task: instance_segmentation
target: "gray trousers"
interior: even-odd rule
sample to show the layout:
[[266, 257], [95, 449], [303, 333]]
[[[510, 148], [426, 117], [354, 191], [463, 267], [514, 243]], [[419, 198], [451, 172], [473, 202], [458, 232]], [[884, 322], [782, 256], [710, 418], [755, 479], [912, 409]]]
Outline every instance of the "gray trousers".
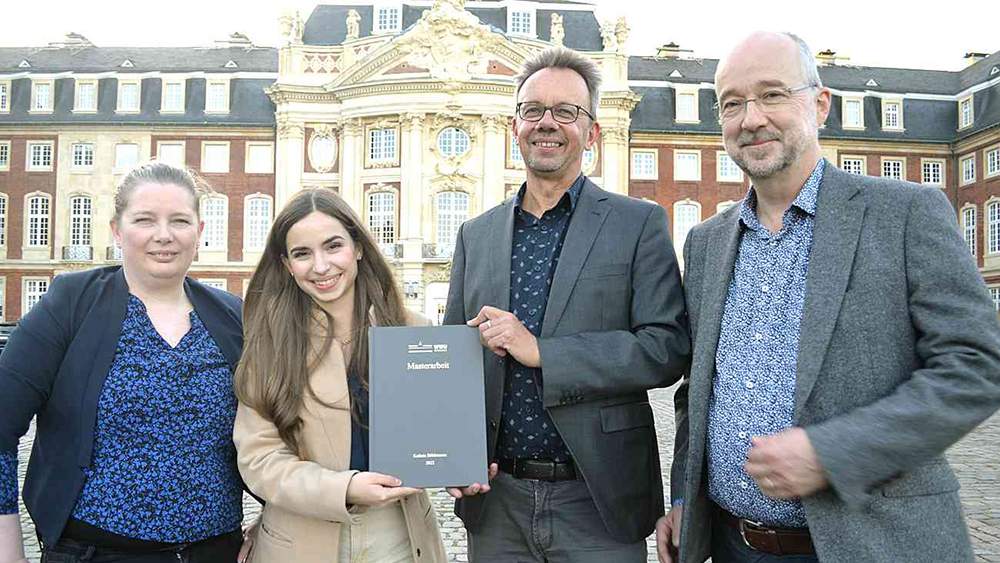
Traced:
[[618, 542], [609, 536], [585, 483], [581, 480], [549, 482], [517, 479], [501, 471], [491, 483], [491, 490], [485, 496], [477, 532], [468, 534], [470, 563], [638, 563], [646, 561], [646, 545], [644, 541], [628, 544]]

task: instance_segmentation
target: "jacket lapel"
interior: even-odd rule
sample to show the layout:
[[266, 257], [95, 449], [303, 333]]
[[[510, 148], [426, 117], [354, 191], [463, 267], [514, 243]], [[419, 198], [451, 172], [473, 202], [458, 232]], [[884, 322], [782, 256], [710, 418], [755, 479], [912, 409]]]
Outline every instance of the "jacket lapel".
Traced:
[[[490, 270], [492, 279], [496, 282], [491, 284], [496, 290], [492, 302], [497, 307], [505, 311], [510, 309], [510, 279], [514, 217], [514, 204], [512, 198], [504, 202], [498, 212], [493, 214], [486, 236], [482, 237], [478, 250], [492, 257]], [[480, 311], [468, 311], [470, 318]], [[496, 241], [493, 234], [499, 234], [500, 240]]]
[[[707, 239], [703, 247], [705, 264], [701, 274], [702, 291], [697, 303], [698, 311], [689, 314], [698, 314], [698, 332], [694, 352], [689, 391], [690, 412], [707, 412], [715, 371], [715, 361], [721, 329], [721, 322], [728, 290], [732, 279], [742, 229], [739, 219], [739, 204], [728, 211], [729, 215], [712, 230], [703, 234]], [[707, 423], [707, 417], [689, 419], [691, 427], [690, 436], [704, 439], [705, 433], [703, 429]], [[701, 451], [700, 446], [694, 446], [691, 451]]]
[[818, 377], [838, 316], [852, 268], [865, 210], [863, 198], [857, 197], [859, 190], [848, 175], [828, 163], [819, 192], [806, 287], [806, 293], [799, 333], [800, 337], [797, 366], [794, 420], [798, 421], [803, 407]]
[[576, 208], [568, 225], [558, 263], [555, 271], [541, 330], [541, 337], [552, 336], [566, 308], [569, 298], [592, 246], [607, 216], [610, 207], [606, 202], [608, 196], [588, 179], [580, 193]]

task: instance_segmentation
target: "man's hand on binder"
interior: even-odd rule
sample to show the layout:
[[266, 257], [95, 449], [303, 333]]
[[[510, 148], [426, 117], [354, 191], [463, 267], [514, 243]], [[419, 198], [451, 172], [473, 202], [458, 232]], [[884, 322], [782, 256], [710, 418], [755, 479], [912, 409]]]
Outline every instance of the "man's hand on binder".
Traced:
[[536, 368], [541, 366], [540, 354], [536, 338], [513, 313], [491, 306], [484, 306], [476, 317], [467, 321], [467, 325], [479, 328], [481, 340], [491, 351], [500, 356], [505, 356], [509, 353], [516, 360], [524, 366]]
[[[466, 496], [472, 496], [483, 493], [489, 492], [490, 488], [489, 482], [485, 484], [475, 483], [467, 487], [461, 488], [457, 488], [453, 487], [447, 488], [448, 493], [453, 497], [457, 499]], [[495, 477], [498, 472], [498, 465], [495, 463], [490, 463], [488, 470], [488, 481], [491, 481]]]
[[391, 476], [373, 472], [360, 472], [353, 475], [347, 489], [346, 496], [347, 505], [362, 505], [374, 507], [378, 507], [420, 491], [420, 489], [400, 486], [401, 482], [398, 478]]

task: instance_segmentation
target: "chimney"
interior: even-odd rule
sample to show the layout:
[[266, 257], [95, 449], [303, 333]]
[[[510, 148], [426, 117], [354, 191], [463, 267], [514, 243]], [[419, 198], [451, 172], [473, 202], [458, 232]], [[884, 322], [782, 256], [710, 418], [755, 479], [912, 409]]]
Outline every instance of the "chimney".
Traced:
[[987, 53], [977, 52], [966, 52], [963, 57], [966, 61], [967, 66], [971, 66], [980, 61], [989, 57], [991, 55]]
[[85, 36], [74, 32], [71, 32], [66, 34], [63, 41], [50, 42], [48, 45], [49, 48], [80, 48], [95, 47]]
[[829, 49], [827, 49], [816, 54], [816, 61], [818, 66], [832, 66], [849, 61], [849, 57], [846, 56], [838, 55], [836, 51]]
[[216, 48], [223, 48], [240, 47], [249, 49], [254, 47], [252, 42], [246, 34], [238, 32], [231, 33], [227, 39], [217, 40], [213, 43]]
[[657, 49], [656, 58], [687, 58], [694, 50], [680, 48], [680, 46], [673, 42], [671, 42], [661, 46]]

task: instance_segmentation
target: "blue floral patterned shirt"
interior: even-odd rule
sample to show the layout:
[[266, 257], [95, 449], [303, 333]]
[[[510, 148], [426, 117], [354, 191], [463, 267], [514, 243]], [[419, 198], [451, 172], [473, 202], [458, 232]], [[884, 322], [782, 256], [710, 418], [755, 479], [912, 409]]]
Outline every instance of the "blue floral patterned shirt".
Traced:
[[237, 405], [230, 366], [195, 311], [190, 312], [191, 330], [172, 348], [154, 328], [141, 301], [131, 294], [116, 353], [99, 399], [92, 465], [84, 470], [87, 478], [72, 515], [76, 519], [124, 537], [161, 542], [192, 542], [238, 529], [242, 520], [242, 489], [236, 463], [232, 434]]
[[[581, 174], [555, 207], [545, 212], [539, 219], [521, 208], [525, 187], [521, 187], [515, 201], [511, 264], [510, 309], [534, 336], [539, 336], [551, 285], [571, 217], [585, 180]], [[524, 366], [512, 358], [508, 362], [503, 403], [503, 420], [500, 430], [498, 453], [500, 458], [514, 458], [547, 459], [561, 462], [571, 459], [570, 453], [543, 405], [541, 392], [543, 370]]]
[[18, 512], [18, 495], [17, 472], [18, 463], [16, 450], [8, 452], [0, 452], [0, 514], [12, 514]]
[[799, 500], [778, 500], [765, 496], [753, 480], [743, 469], [753, 437], [775, 434], [792, 426], [793, 418], [800, 322], [802, 314], [818, 193], [826, 162], [821, 159], [783, 217], [782, 228], [773, 234], [759, 222], [756, 212], [756, 193], [752, 187], [741, 204], [740, 215], [743, 231], [723, 314], [708, 421], [708, 473], [709, 495], [718, 505], [737, 516], [778, 526], [806, 527], [804, 508]]

